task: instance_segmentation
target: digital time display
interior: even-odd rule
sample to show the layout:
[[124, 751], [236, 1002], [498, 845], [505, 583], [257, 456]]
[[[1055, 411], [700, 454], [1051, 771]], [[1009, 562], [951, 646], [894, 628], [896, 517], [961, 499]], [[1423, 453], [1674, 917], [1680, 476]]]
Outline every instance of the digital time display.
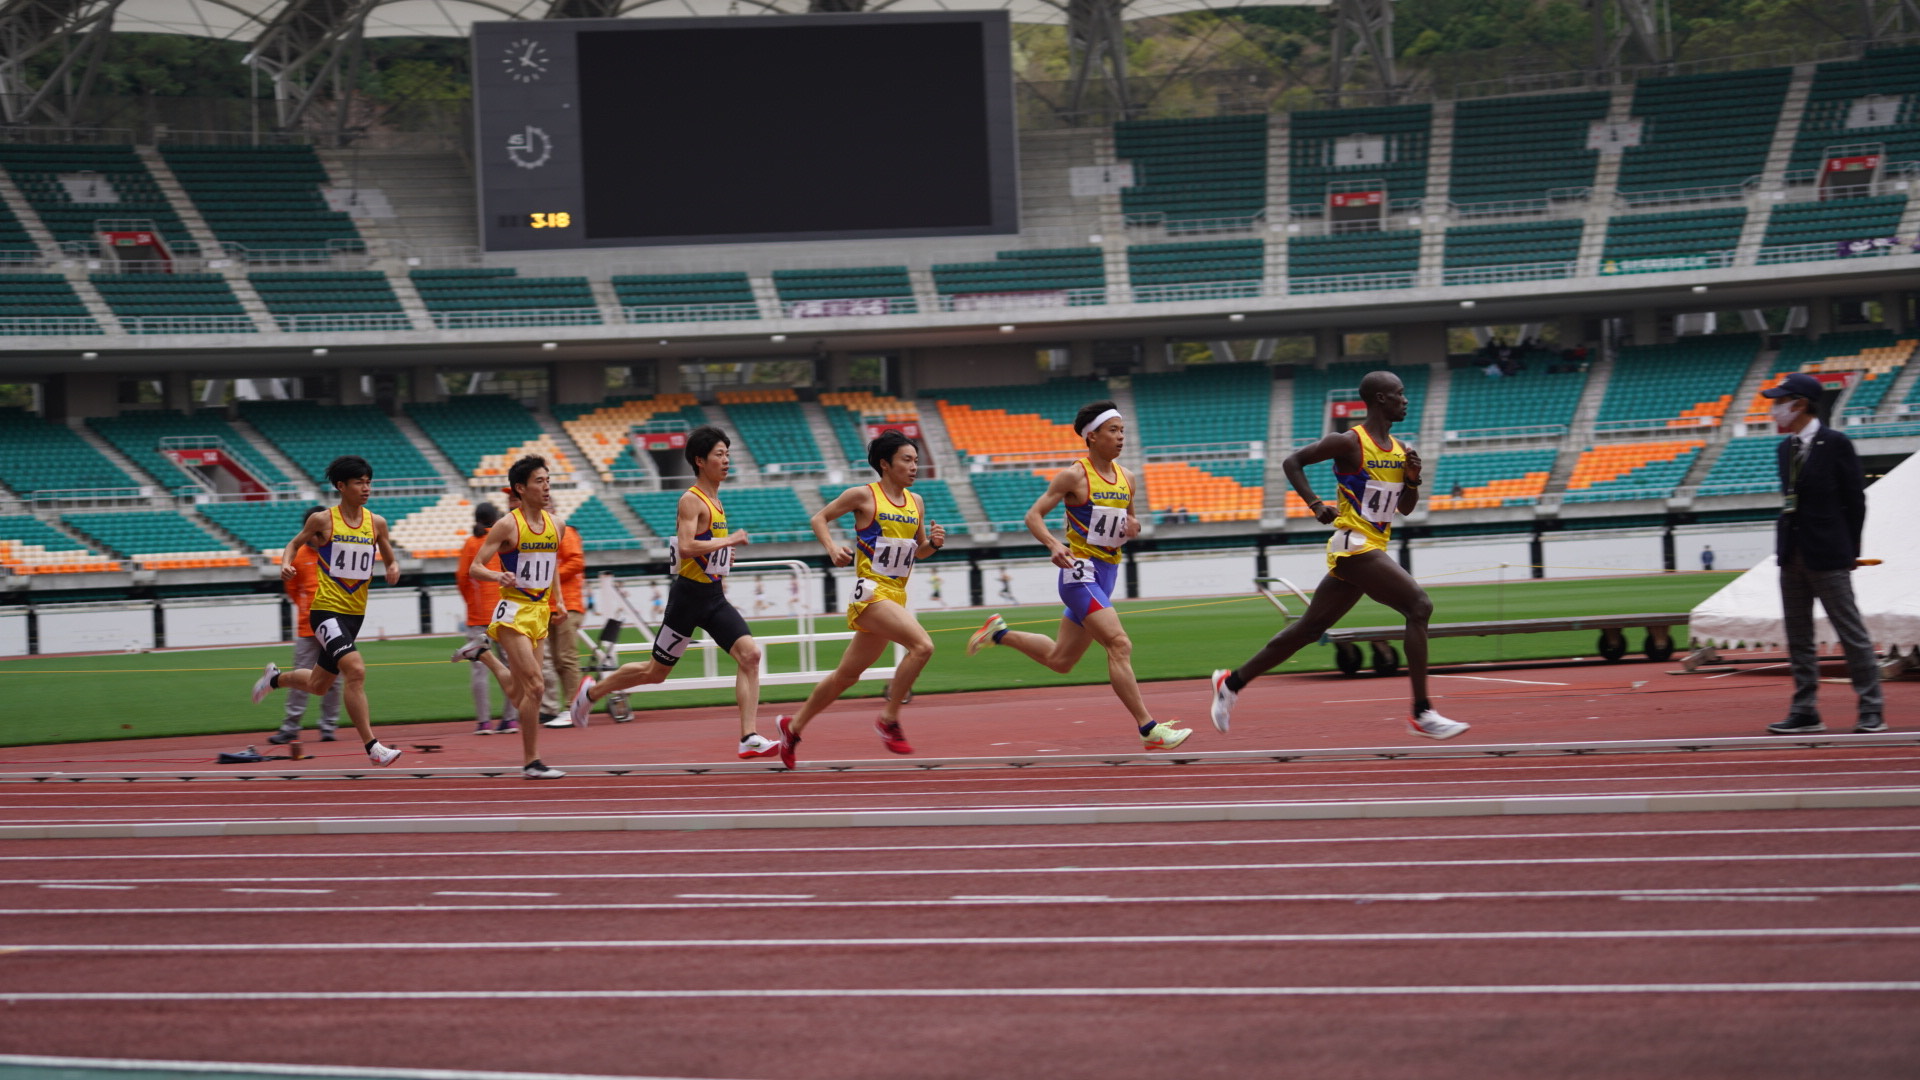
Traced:
[[535, 229], [548, 228], [563, 229], [571, 227], [573, 223], [573, 216], [570, 212], [561, 211], [557, 212], [534, 212], [529, 214], [529, 225]]

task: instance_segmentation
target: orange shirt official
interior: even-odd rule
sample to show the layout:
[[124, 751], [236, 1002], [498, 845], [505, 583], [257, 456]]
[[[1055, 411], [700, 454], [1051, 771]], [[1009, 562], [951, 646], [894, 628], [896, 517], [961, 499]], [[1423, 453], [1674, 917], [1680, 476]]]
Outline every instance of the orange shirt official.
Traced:
[[578, 614], [584, 611], [583, 594], [586, 577], [583, 543], [579, 533], [572, 526], [564, 526], [558, 546], [556, 576], [558, 586], [550, 594], [550, 610], [558, 611], [563, 600], [567, 611]]
[[302, 546], [296, 550], [294, 561], [295, 579], [284, 584], [285, 593], [296, 609], [294, 622], [297, 637], [310, 637], [314, 635], [309, 623], [308, 615], [318, 587], [318, 553], [312, 547]]
[[[457, 566], [457, 583], [467, 607], [466, 623], [470, 626], [483, 626], [489, 623], [499, 600], [499, 587], [496, 582], [471, 579], [469, 570], [483, 542], [482, 536], [469, 536], [462, 549]], [[487, 567], [497, 572], [500, 568], [500, 562], [497, 554]]]

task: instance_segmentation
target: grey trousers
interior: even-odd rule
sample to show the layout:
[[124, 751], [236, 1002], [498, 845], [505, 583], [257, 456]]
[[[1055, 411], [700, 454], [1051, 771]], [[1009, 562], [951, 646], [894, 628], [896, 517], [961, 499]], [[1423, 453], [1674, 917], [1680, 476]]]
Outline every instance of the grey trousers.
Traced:
[[[339, 721], [343, 680], [336, 678], [322, 699], [318, 729], [323, 733], [330, 733], [336, 730]], [[286, 695], [285, 714], [280, 730], [287, 733], [296, 733], [301, 730], [302, 720], [310, 695], [306, 692], [289, 687]], [[302, 669], [316, 669], [321, 655], [318, 639], [310, 636], [295, 638], [294, 667]]]
[[1855, 602], [1850, 571], [1844, 569], [1820, 571], [1806, 569], [1797, 557], [1779, 567], [1785, 631], [1795, 688], [1790, 710], [1793, 715], [1818, 716], [1818, 663], [1813, 620], [1813, 602], [1818, 599], [1842, 645], [1857, 700], [1860, 717], [1883, 714], [1883, 698], [1879, 680], [1879, 668], [1871, 640]]
[[[477, 661], [470, 663], [470, 687], [475, 707], [476, 722], [484, 724], [491, 718], [490, 688], [494, 681], [493, 675], [484, 664]], [[471, 643], [485, 639], [487, 635], [487, 627], [483, 625], [470, 625], [465, 628], [466, 642]], [[519, 717], [515, 702], [509, 700], [504, 703], [501, 721], [518, 723]], [[495, 655], [505, 661], [506, 657], [496, 650]]]

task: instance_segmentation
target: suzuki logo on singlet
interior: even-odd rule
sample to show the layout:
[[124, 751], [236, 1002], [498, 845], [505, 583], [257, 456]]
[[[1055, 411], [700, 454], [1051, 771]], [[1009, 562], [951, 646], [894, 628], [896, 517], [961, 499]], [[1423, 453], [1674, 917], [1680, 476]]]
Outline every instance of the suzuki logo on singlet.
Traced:
[[884, 512], [879, 512], [876, 516], [876, 520], [890, 521], [910, 525], [918, 525], [918, 517]]

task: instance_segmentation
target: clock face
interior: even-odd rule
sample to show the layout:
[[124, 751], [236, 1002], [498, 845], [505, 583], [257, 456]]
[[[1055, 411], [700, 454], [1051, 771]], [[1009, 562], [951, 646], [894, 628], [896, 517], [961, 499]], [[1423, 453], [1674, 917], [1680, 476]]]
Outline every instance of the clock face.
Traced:
[[539, 80], [548, 70], [551, 63], [551, 53], [540, 42], [526, 38], [519, 38], [507, 45], [502, 60], [503, 67], [507, 76], [517, 82], [529, 83]]

